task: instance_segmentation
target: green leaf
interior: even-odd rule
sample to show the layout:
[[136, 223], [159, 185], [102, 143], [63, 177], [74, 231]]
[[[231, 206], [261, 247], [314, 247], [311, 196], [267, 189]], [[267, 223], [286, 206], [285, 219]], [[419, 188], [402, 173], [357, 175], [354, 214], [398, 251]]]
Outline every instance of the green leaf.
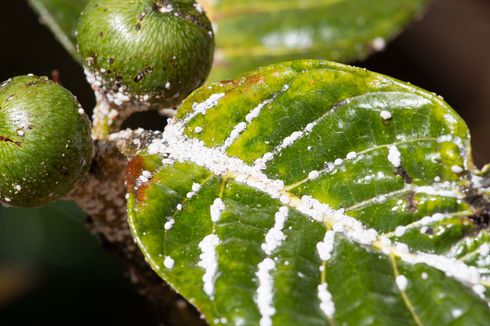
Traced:
[[362, 59], [375, 50], [381, 50], [386, 42], [398, 34], [404, 26], [422, 11], [427, 0], [279, 0], [201, 0], [216, 28], [217, 50], [215, 56], [215, 66], [210, 77], [213, 81], [232, 78], [261, 66], [287, 60], [309, 58], [313, 59], [318, 58], [344, 62], [351, 62], [358, 59]]
[[38, 14], [43, 22], [49, 27], [56, 37], [75, 60], [81, 63], [81, 61], [76, 50], [76, 29], [79, 17], [81, 12], [85, 7], [89, 0], [28, 0], [29, 3]]
[[128, 170], [128, 202], [129, 222], [136, 241], [154, 270], [200, 310], [211, 324], [260, 325], [363, 325], [437, 325], [441, 324], [484, 325], [490, 316], [488, 289], [490, 283], [489, 228], [489, 199], [482, 190], [490, 180], [473, 168], [470, 153], [470, 137], [465, 123], [440, 97], [385, 76], [356, 68], [328, 62], [307, 60], [280, 64], [262, 68], [237, 80], [218, 83], [198, 89], [182, 105], [175, 120], [169, 122], [161, 137], [130, 163]]
[[[215, 64], [210, 77], [211, 81], [232, 78], [261, 66], [281, 61], [304, 58], [321, 58], [344, 62], [363, 59], [373, 51], [382, 49], [386, 41], [397, 35], [403, 27], [422, 11], [427, 0], [261, 0], [198, 0], [205, 8], [216, 29], [217, 48], [215, 56]], [[80, 62], [76, 49], [75, 31], [80, 14], [89, 0], [28, 0], [44, 21], [71, 55]]]

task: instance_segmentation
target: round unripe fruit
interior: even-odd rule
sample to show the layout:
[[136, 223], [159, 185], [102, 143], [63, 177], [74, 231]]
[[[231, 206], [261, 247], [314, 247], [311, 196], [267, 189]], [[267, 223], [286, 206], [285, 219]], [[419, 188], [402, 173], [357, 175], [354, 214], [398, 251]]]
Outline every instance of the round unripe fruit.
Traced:
[[90, 131], [90, 122], [74, 96], [64, 88], [50, 81], [46, 77], [20, 76], [4, 82], [0, 87], [0, 201], [3, 205], [22, 207], [36, 207], [53, 201], [68, 193], [88, 169], [92, 155], [92, 143]]
[[129, 103], [143, 104], [155, 109], [168, 108], [179, 104], [191, 92], [202, 84], [208, 76], [212, 64], [214, 51], [214, 37], [211, 24], [201, 7], [193, 0], [92, 0], [84, 10], [79, 22], [77, 34], [79, 52], [82, 58], [88, 80], [97, 93], [102, 94], [108, 101], [118, 105]]

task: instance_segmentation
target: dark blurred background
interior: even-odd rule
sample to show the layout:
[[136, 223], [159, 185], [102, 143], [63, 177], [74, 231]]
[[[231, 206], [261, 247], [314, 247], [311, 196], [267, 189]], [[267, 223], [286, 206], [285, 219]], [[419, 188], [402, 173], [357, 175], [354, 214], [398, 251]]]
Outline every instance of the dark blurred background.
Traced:
[[[126, 278], [124, 268], [116, 260], [101, 249], [96, 240], [83, 228], [83, 214], [73, 204], [63, 202], [37, 210], [0, 208], [0, 325], [55, 325], [59, 324], [122, 325], [146, 325], [151, 323], [152, 315], [141, 298], [134, 291]], [[440, 94], [467, 122], [471, 130], [475, 164], [479, 166], [490, 161], [489, 131], [490, 127], [490, 0], [435, 0], [429, 7], [426, 15], [413, 24], [399, 37], [388, 45], [385, 51], [355, 65], [392, 76]], [[84, 78], [82, 70], [70, 57], [47, 29], [39, 24], [37, 18], [23, 0], [3, 1], [0, 7], [0, 82], [16, 75], [31, 73], [50, 76], [54, 69], [59, 72], [62, 84], [74, 93], [88, 112], [94, 104], [93, 94]], [[163, 126], [163, 119], [154, 114], [142, 114], [132, 119], [128, 125], [156, 129]]]

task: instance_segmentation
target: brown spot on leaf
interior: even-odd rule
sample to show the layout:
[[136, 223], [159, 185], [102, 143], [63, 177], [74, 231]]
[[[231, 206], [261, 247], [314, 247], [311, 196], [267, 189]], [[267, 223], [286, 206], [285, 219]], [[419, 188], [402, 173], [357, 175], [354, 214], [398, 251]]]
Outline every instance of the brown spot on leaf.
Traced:
[[140, 202], [144, 202], [146, 199], [146, 191], [149, 186], [151, 181], [150, 182], [140, 185], [136, 191], [136, 197], [139, 203]]
[[21, 142], [12, 140], [12, 139], [6, 136], [0, 136], [0, 141], [13, 143], [14, 144], [18, 146], [21, 146]]
[[249, 76], [247, 79], [247, 84], [257, 84], [263, 81], [264, 79], [262, 75], [260, 74], [256, 74]]
[[417, 203], [415, 199], [415, 194], [413, 191], [409, 191], [407, 195], [406, 202], [407, 200], [407, 206], [409, 210], [413, 212], [417, 210]]
[[127, 189], [128, 193], [134, 191], [138, 177], [140, 176], [143, 170], [143, 160], [140, 156], [136, 156], [134, 159], [129, 162], [126, 173]]
[[394, 173], [397, 175], [401, 176], [403, 179], [404, 183], [409, 184], [411, 184], [413, 180], [412, 179], [408, 174], [406, 170], [401, 166], [397, 168]]

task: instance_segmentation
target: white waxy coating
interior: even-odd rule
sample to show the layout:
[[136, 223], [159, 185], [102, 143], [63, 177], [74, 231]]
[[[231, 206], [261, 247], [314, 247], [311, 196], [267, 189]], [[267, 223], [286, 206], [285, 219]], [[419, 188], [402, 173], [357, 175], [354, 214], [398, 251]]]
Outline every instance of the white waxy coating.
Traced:
[[257, 159], [254, 163], [254, 168], [261, 170], [265, 170], [267, 162], [271, 161], [274, 157], [274, 156], [279, 154], [285, 149], [293, 145], [297, 141], [307, 135], [311, 133], [315, 126], [318, 124], [319, 120], [318, 119], [313, 122], [307, 124], [303, 130], [294, 131], [288, 136], [284, 138], [280, 145], [276, 146], [272, 152], [266, 153], [261, 158]]
[[208, 99], [203, 102], [199, 103], [194, 103], [192, 106], [194, 112], [187, 117], [185, 121], [188, 121], [195, 117], [196, 115], [200, 114], [204, 115], [207, 111], [208, 110], [212, 108], [218, 104], [220, 99], [226, 94], [224, 93], [218, 93], [220, 94], [215, 94], [211, 95]]
[[173, 218], [169, 218], [167, 222], [164, 225], [164, 229], [167, 231], [171, 229], [172, 229], [173, 225], [174, 225], [175, 221]]
[[400, 167], [401, 165], [401, 155], [397, 147], [393, 145], [389, 147], [389, 150], [388, 159], [393, 166], [396, 167]]
[[317, 170], [315, 170], [311, 171], [308, 175], [308, 179], [313, 180], [319, 177], [320, 174], [319, 173]]
[[458, 318], [463, 314], [463, 310], [458, 308], [456, 308], [451, 310], [451, 313], [454, 318]]
[[175, 263], [173, 259], [169, 256], [166, 256], [164, 260], [164, 265], [167, 269], [171, 269], [173, 268]]
[[457, 165], [453, 165], [452, 167], [451, 165], [451, 170], [455, 173], [459, 173], [463, 172], [463, 168]]
[[386, 111], [384, 111], [384, 110], [380, 112], [380, 115], [382, 119], [387, 120], [391, 119], [392, 118], [392, 114], [390, 112]]
[[396, 278], [396, 282], [397, 286], [400, 290], [401, 291], [405, 291], [407, 287], [408, 283], [408, 282], [407, 278], [403, 275], [398, 275]]
[[201, 185], [197, 183], [193, 183], [192, 187], [192, 191], [195, 192], [199, 191], [201, 189]]
[[334, 248], [335, 231], [327, 231], [324, 237], [323, 241], [317, 243], [316, 247], [320, 258], [322, 261], [326, 261], [330, 259], [331, 258], [331, 254]]
[[197, 126], [194, 128], [194, 132], [197, 134], [201, 133], [203, 130], [203, 128], [199, 126]]
[[321, 309], [328, 318], [333, 318], [335, 311], [335, 307], [334, 302], [333, 302], [331, 293], [328, 291], [326, 283], [323, 283], [318, 286], [318, 296], [320, 300], [320, 307]]
[[209, 297], [214, 298], [214, 281], [215, 277], [218, 267], [218, 263], [216, 249], [220, 242], [219, 237], [215, 234], [210, 234], [205, 237], [199, 244], [199, 246], [201, 253], [199, 257], [200, 259], [197, 265], [202, 268], [203, 268], [205, 272], [202, 278], [203, 282], [203, 287], [204, 291]]
[[225, 209], [225, 207], [224, 203], [221, 198], [216, 198], [213, 203], [210, 207], [210, 210], [211, 220], [215, 223], [219, 221], [222, 213]]
[[258, 105], [254, 108], [246, 115], [245, 119], [246, 121], [238, 123], [234, 128], [228, 137], [223, 144], [222, 149], [224, 151], [233, 144], [236, 140], [246, 129], [249, 123], [250, 123], [256, 118], [260, 115], [260, 113], [265, 106], [270, 103], [280, 94], [284, 92], [290, 87], [287, 83], [281, 90], [282, 91], [275, 94], [270, 98], [265, 100]]
[[286, 237], [282, 231], [284, 227], [289, 211], [288, 208], [283, 206], [278, 211], [275, 215], [275, 222], [274, 227], [269, 230], [265, 237], [265, 242], [260, 246], [267, 255], [271, 255], [274, 250], [284, 241]]
[[[174, 162], [190, 162], [206, 168], [216, 175], [233, 177], [236, 181], [268, 194], [273, 198], [287, 197], [288, 193], [282, 180], [269, 179], [257, 166], [249, 166], [239, 159], [227, 156], [218, 149], [206, 147], [199, 139], [190, 139], [184, 136], [183, 130], [185, 126], [181, 121], [170, 121], [160, 139], [156, 139], [148, 148], [149, 154], [162, 153], [165, 161]], [[299, 211], [314, 220], [331, 225], [333, 230], [343, 234], [352, 241], [371, 246], [378, 238], [378, 233], [373, 229], [368, 229], [359, 221], [349, 216], [345, 215], [343, 210], [334, 210], [329, 206], [307, 195], [300, 198], [289, 195], [287, 205]], [[414, 264], [422, 263], [442, 271], [466, 285], [472, 286], [475, 291], [481, 292], [480, 284], [482, 277], [476, 268], [470, 267], [459, 261], [445, 257], [421, 252], [410, 252], [407, 245], [401, 243], [397, 243], [391, 246], [377, 242], [380, 250], [386, 254], [393, 253], [407, 263]], [[447, 192], [451, 195], [457, 197], [457, 193], [441, 188], [443, 184], [436, 186], [418, 186], [414, 191], [418, 192], [435, 193], [443, 195]], [[295, 132], [293, 139], [300, 139], [303, 132]]]
[[260, 322], [260, 326], [271, 326], [272, 322], [271, 317], [275, 314], [276, 310], [273, 306], [273, 278], [271, 273], [276, 267], [275, 261], [268, 257], [258, 264], [258, 270], [256, 274], [258, 281], [258, 285], [256, 298], [256, 302], [260, 312], [261, 316]]
[[397, 237], [401, 237], [405, 234], [406, 228], [403, 226], [398, 226], [395, 230], [395, 234]]
[[353, 151], [351, 152], [350, 152], [346, 155], [346, 159], [351, 160], [357, 157], [357, 153]]

